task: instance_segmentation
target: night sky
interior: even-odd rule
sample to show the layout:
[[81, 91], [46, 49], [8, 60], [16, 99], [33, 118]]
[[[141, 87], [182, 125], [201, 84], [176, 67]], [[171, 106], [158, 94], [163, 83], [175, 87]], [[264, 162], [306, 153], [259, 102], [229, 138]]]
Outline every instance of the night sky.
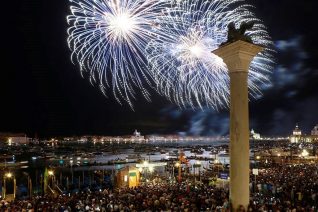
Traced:
[[[118, 135], [131, 134], [136, 128], [144, 134], [162, 133], [166, 134], [209, 135], [228, 135], [228, 127], [229, 115], [227, 110], [215, 111], [207, 109], [194, 111], [180, 109], [153, 92], [152, 97], [152, 102], [148, 102], [141, 97], [134, 103], [136, 111], [132, 111], [128, 105], [119, 105], [111, 96], [107, 99], [103, 96], [98, 87], [93, 87], [88, 80], [82, 78], [78, 67], [72, 64], [70, 60], [70, 52], [67, 46], [67, 27], [66, 16], [69, 12], [69, 4], [67, 0], [31, 0], [26, 1], [6, 1], [2, 3], [2, 50], [2, 65], [0, 79], [0, 95], [1, 99], [0, 120], [0, 132], [24, 132], [31, 136], [45, 137], [63, 135], [85, 135], [89, 134], [112, 135]], [[275, 55], [277, 64], [272, 75], [272, 85], [263, 89], [263, 98], [250, 102], [250, 111], [251, 127], [264, 135], [289, 135], [297, 122], [306, 134], [318, 123], [318, 33], [317, 16], [318, 0], [297, 1], [293, 0], [249, 0], [248, 2], [256, 6], [256, 15], [263, 20], [275, 43], [277, 54]]]

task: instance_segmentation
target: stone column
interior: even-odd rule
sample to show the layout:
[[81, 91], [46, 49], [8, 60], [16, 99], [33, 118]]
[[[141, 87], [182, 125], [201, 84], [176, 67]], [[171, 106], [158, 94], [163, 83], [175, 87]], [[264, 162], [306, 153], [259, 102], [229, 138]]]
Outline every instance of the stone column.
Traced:
[[224, 62], [228, 67], [230, 79], [230, 201], [234, 210], [235, 210], [242, 204], [246, 209], [249, 203], [249, 125], [248, 102], [248, 72], [250, 64], [253, 59], [263, 48], [259, 46], [239, 40], [221, 47], [213, 52], [211, 52], [222, 58]]

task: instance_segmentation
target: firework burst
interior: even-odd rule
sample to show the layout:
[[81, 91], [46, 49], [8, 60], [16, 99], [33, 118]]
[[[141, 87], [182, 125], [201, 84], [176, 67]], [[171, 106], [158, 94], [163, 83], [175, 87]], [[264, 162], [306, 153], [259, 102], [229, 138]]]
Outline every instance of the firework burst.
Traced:
[[158, 34], [162, 35], [161, 39], [154, 39], [147, 45], [148, 60], [150, 64], [151, 73], [155, 80], [159, 93], [181, 106], [202, 107], [206, 106], [216, 108], [227, 106], [229, 101], [229, 78], [227, 69], [221, 58], [211, 53], [227, 40], [228, 24], [233, 21], [238, 26], [243, 22], [247, 22], [252, 21], [256, 23], [251, 31], [247, 32], [255, 44], [258, 44], [266, 47], [264, 51], [256, 56], [250, 67], [249, 76], [249, 84], [250, 92], [253, 97], [257, 97], [261, 94], [259, 86], [265, 83], [269, 83], [268, 76], [273, 64], [272, 53], [272, 44], [265, 27], [260, 20], [256, 18], [252, 12], [250, 12], [251, 6], [244, 3], [244, 0], [187, 0], [183, 1], [177, 1], [177, 5], [169, 10], [165, 16], [160, 16], [157, 20], [159, 24], [158, 30]]
[[157, 35], [153, 29], [155, 26], [155, 20], [164, 7], [164, 1], [158, 0], [70, 0], [71, 6], [71, 14], [66, 18], [70, 26], [68, 30], [69, 35], [68, 40], [69, 47], [72, 51], [72, 61], [76, 61], [79, 64], [81, 72], [87, 72], [92, 84], [98, 84], [105, 95], [107, 89], [111, 89], [116, 99], [120, 102], [124, 100], [132, 107], [131, 99], [135, 98], [137, 88], [149, 101], [149, 94], [143, 84], [151, 84], [152, 80], [152, 76], [147, 73], [147, 64], [145, 52], [146, 46], [150, 40], [155, 39]]

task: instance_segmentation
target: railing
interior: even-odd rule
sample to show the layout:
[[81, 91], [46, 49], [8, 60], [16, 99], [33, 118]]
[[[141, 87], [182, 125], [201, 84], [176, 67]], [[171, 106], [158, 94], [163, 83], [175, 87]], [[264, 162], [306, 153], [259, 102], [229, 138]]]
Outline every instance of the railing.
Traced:
[[57, 185], [55, 185], [55, 188], [58, 190], [59, 194], [62, 194], [63, 192], [61, 188]]
[[54, 196], [55, 192], [49, 185], [47, 186], [50, 192], [51, 192]]
[[54, 185], [54, 187], [53, 185], [54, 189], [50, 186], [48, 184], [48, 190], [50, 193], [51, 194], [55, 197], [60, 194], [63, 194], [62, 188], [61, 190], [58, 185]]

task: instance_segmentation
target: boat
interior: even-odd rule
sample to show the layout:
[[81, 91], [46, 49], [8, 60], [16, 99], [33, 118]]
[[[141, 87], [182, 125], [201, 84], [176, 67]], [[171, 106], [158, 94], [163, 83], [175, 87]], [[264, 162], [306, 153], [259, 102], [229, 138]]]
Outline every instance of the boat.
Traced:
[[219, 157], [229, 157], [229, 153], [228, 152], [224, 150], [225, 151], [220, 151], [218, 154]]
[[133, 159], [137, 159], [135, 160], [140, 159], [141, 159], [141, 155], [139, 154], [130, 154], [125, 158], [127, 159], [131, 159], [129, 160]]
[[168, 154], [168, 156], [173, 157], [178, 157], [178, 153], [176, 153], [172, 151], [171, 150]]
[[156, 155], [156, 153], [152, 152], [150, 152], [145, 155]]
[[125, 159], [118, 158], [116, 159], [115, 159], [107, 161], [108, 166], [109, 165], [122, 164], [128, 163], [127, 162], [127, 160]]
[[118, 159], [120, 158], [110, 161], [110, 164], [122, 164], [127, 163], [127, 161], [122, 159]]
[[45, 155], [45, 159], [54, 159], [56, 157], [54, 153], [46, 153]]
[[166, 151], [164, 150], [160, 150], [161, 155], [162, 154], [166, 154]]
[[204, 151], [205, 150], [199, 149], [193, 149], [189, 152], [199, 155], [202, 155]]
[[98, 155], [103, 155], [103, 153], [101, 152], [94, 152], [91, 154]]
[[212, 149], [209, 154], [211, 155], [215, 155], [218, 154], [218, 150], [216, 149]]
[[208, 168], [204, 167], [202, 168], [206, 171], [209, 171], [210, 172], [214, 170], [212, 168]]

